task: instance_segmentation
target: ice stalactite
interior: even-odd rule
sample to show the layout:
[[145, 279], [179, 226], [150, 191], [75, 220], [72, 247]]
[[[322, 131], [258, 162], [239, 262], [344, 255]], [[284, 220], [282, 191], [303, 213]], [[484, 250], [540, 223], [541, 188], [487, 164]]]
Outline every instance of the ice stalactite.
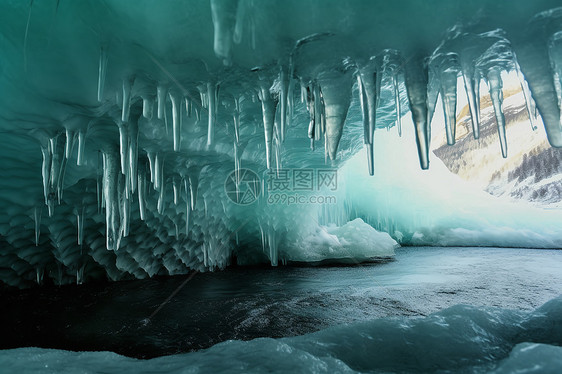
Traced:
[[289, 77], [285, 68], [281, 66], [279, 80], [280, 78], [280, 96], [279, 100], [280, 108], [279, 106], [280, 114], [280, 118], [279, 141], [284, 142], [285, 135], [287, 127], [287, 110], [289, 87], [289, 83], [290, 77]]
[[218, 87], [216, 83], [208, 82], [207, 85], [208, 114], [208, 124], [207, 145], [210, 146], [214, 144], [215, 131], [216, 123], [216, 119], [218, 103]]
[[167, 86], [164, 84], [158, 84], [157, 89], [157, 118], [161, 120], [165, 117], [166, 104]]
[[71, 157], [72, 152], [74, 145], [76, 137], [76, 135], [75, 131], [69, 129], [65, 129], [66, 138], [65, 149], [65, 158], [68, 159]]
[[85, 144], [86, 130], [82, 129], [81, 128], [78, 132], [78, 144], [77, 161], [77, 165], [80, 166], [84, 165], [85, 161]]
[[405, 79], [409, 102], [415, 127], [415, 133], [419, 159], [421, 168], [425, 170], [429, 168], [430, 126], [428, 112], [428, 68], [424, 61], [423, 56], [419, 55], [415, 55], [407, 61], [405, 65]]
[[104, 45], [100, 49], [99, 65], [98, 74], [98, 87], [97, 98], [98, 102], [102, 102], [104, 97], [105, 84], [107, 69], [108, 58], [107, 53], [107, 49]]
[[259, 95], [258, 95], [262, 105], [262, 110], [264, 129], [266, 156], [266, 167], [270, 170], [272, 161], [272, 142], [274, 133], [275, 117], [277, 103], [270, 91], [270, 85], [264, 79], [260, 79]]
[[37, 205], [34, 209], [34, 220], [35, 240], [35, 246], [39, 246], [39, 245], [41, 230], [41, 229], [42, 207], [37, 207]]
[[191, 171], [188, 177], [189, 185], [189, 193], [191, 206], [191, 210], [195, 210], [197, 200], [197, 196], [199, 184], [200, 170]]
[[313, 92], [314, 88], [306, 87], [306, 91], [305, 96], [306, 106], [310, 116], [310, 120], [308, 128], [308, 136], [312, 141], [312, 149], [314, 149], [313, 144], [314, 146], [315, 127], [316, 123], [314, 107], [314, 97]]
[[489, 87], [489, 91], [495, 113], [501, 149], [503, 158], [507, 158], [506, 124], [502, 106], [503, 100], [501, 70], [497, 68], [491, 68], [487, 74], [487, 79]]
[[274, 229], [270, 227], [268, 230], [267, 235], [267, 239], [269, 247], [269, 255], [270, 261], [272, 266], [278, 266], [279, 255], [278, 251], [278, 247], [279, 241], [278, 232]]
[[185, 229], [186, 237], [189, 233], [190, 220], [191, 212], [192, 208], [191, 207], [192, 204], [191, 199], [190, 187], [188, 179], [183, 179], [184, 187], [185, 187], [186, 195], [185, 199], [186, 205], [185, 227]]
[[456, 127], [456, 115], [457, 93], [457, 79], [460, 68], [457, 55], [453, 53], [439, 55], [438, 61], [435, 61], [436, 66], [435, 67], [440, 85], [439, 90], [443, 106], [445, 118], [445, 124], [447, 144], [450, 145], [455, 145]]
[[398, 134], [401, 138], [402, 134], [401, 108], [400, 93], [399, 86], [398, 75], [396, 72], [392, 77], [393, 86], [395, 103], [396, 119], [396, 124], [398, 132]]
[[323, 122], [324, 112], [324, 107], [322, 93], [319, 85], [316, 83], [313, 90], [313, 97], [314, 119], [315, 120], [314, 133], [312, 139], [316, 140], [320, 140], [324, 132]]
[[51, 146], [51, 142], [49, 141], [46, 146], [41, 146], [42, 158], [43, 156], [42, 163], [42, 179], [43, 185], [44, 201], [47, 206], [49, 203], [50, 186], [51, 172], [51, 161], [52, 157]]
[[128, 139], [129, 141], [128, 133], [128, 127], [127, 123], [118, 123], [119, 135], [120, 162], [121, 168], [121, 173], [125, 175], [127, 173], [128, 145]]
[[145, 221], [146, 217], [146, 173], [144, 168], [138, 171], [138, 194], [139, 212], [141, 221]]
[[121, 121], [125, 123], [129, 121], [131, 101], [131, 92], [134, 80], [133, 76], [123, 80], [123, 85], [122, 108], [122, 112]]
[[233, 125], [235, 138], [235, 142], [238, 143], [240, 140], [240, 116], [241, 112], [240, 103], [240, 98], [238, 97], [236, 98], [235, 99], [235, 109], [233, 113]]
[[129, 183], [127, 187], [133, 194], [136, 190], [137, 186], [138, 160], [138, 141], [139, 135], [137, 118], [133, 120], [129, 121], [129, 129], [128, 133], [129, 137], [128, 142], [128, 175]]
[[326, 125], [326, 142], [328, 154], [331, 160], [335, 160], [339, 143], [342, 135], [346, 117], [351, 100], [351, 77], [349, 73], [342, 74], [340, 73], [334, 73], [319, 77], [319, 84], [321, 87], [323, 96]]
[[369, 110], [364, 86], [360, 75], [357, 75], [357, 80], [361, 111], [362, 115], [363, 125], [363, 132], [364, 142], [366, 146], [367, 154], [368, 167], [369, 175], [374, 175], [374, 143], [369, 143], [370, 139], [369, 132]]
[[[125, 197], [123, 193], [121, 200], [122, 207], [121, 205], [121, 216], [122, 216], [120, 232], [120, 236], [125, 237], [129, 236], [130, 225], [131, 219], [130, 215], [131, 211], [131, 195]], [[125, 190], [128, 188], [125, 184], [124, 188]]]
[[173, 192], [173, 201], [174, 205], [178, 205], [179, 201], [180, 195], [181, 186], [176, 178], [173, 178], [172, 182]]
[[147, 151], [147, 156], [149, 163], [150, 178], [150, 182], [154, 184], [155, 182], [155, 171], [156, 167], [155, 163], [156, 159], [156, 153], [155, 153], [151, 151]]
[[85, 208], [83, 205], [82, 208], [78, 210], [76, 214], [77, 220], [77, 243], [80, 247], [81, 246], [83, 245], [84, 225], [84, 216]]
[[234, 40], [235, 28], [238, 23], [242, 24], [243, 20], [241, 19], [237, 20], [239, 1], [237, 0], [211, 0], [210, 2], [212, 15], [212, 20], [214, 28], [214, 51], [217, 57], [223, 59], [223, 63], [226, 65], [231, 65], [232, 44]]
[[358, 81], [358, 85], [363, 118], [364, 136], [364, 141], [367, 146], [367, 155], [369, 175], [374, 175], [374, 135], [376, 127], [376, 114], [380, 99], [382, 76], [382, 71], [376, 58], [372, 58], [367, 64], [359, 68]]
[[119, 228], [118, 229], [119, 213], [118, 188], [119, 170], [119, 164], [115, 152], [112, 150], [107, 150], [102, 152], [103, 158], [103, 195], [105, 202], [106, 224], [106, 248], [109, 250], [117, 250], [118, 246]]
[[515, 57], [514, 56], [514, 61], [515, 69], [524, 97], [527, 111], [532, 130], [534, 131], [538, 129], [537, 128], [536, 121], [537, 121], [536, 114], [536, 105], [532, 97], [532, 95], [527, 82]]
[[175, 152], [179, 152], [181, 147], [181, 127], [182, 127], [180, 110], [181, 112], [181, 103], [182, 103], [181, 99], [176, 92], [170, 91], [169, 95], [172, 105], [172, 117], [173, 149]]
[[473, 61], [468, 59], [461, 55], [461, 60], [460, 60], [462, 71], [464, 86], [468, 101], [474, 140], [475, 139], [479, 139], [480, 115], [480, 96], [479, 92], [480, 78], [479, 74], [476, 74]]
[[103, 164], [104, 166], [103, 159], [103, 155], [101, 151], [98, 151], [98, 155], [96, 175], [96, 189], [97, 207], [97, 211], [100, 215], [102, 210], [105, 206], [104, 194], [103, 185]]
[[553, 74], [547, 47], [539, 43], [530, 43], [519, 47], [516, 51], [519, 64], [531, 91], [537, 107], [543, 121], [549, 142], [554, 147], [562, 147], [562, 127], [560, 121], [560, 109], [557, 95], [553, 79]]
[[163, 161], [162, 164], [159, 169], [159, 176], [157, 176], [157, 180], [159, 180], [159, 189], [158, 187], [159, 194], [157, 204], [157, 210], [159, 214], [163, 214], [164, 210], [164, 206], [166, 195], [165, 196], [166, 191], [165, 178], [164, 179]]
[[154, 96], [148, 95], [143, 95], [142, 98], [143, 103], [142, 105], [143, 111], [142, 109], [143, 117], [148, 119], [152, 119], [153, 115], [154, 107]]
[[188, 97], [185, 97], [184, 99], [186, 112], [187, 118], [191, 118], [193, 114], [193, 100]]
[[163, 156], [159, 154], [161, 153], [156, 153], [154, 160], [154, 189], [156, 190], [160, 190], [163, 186], [162, 181], [163, 183]]

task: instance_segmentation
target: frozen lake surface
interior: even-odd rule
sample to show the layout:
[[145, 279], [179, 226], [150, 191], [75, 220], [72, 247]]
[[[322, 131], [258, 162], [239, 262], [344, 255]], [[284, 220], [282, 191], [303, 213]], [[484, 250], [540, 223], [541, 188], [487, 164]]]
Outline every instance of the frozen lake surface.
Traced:
[[[147, 358], [203, 349], [227, 340], [249, 340], [260, 337], [278, 338], [305, 334], [333, 326], [388, 317], [421, 317], [458, 304], [529, 311], [562, 294], [562, 251], [506, 248], [457, 248], [407, 247], [396, 250], [396, 260], [388, 263], [340, 267], [233, 268], [222, 272], [196, 274], [186, 283], [187, 276], [76, 286], [42, 288], [20, 291], [3, 291], [3, 307], [0, 312], [1, 348], [36, 347], [72, 350], [108, 350], [132, 357]], [[177, 290], [168, 303], [162, 303]]]

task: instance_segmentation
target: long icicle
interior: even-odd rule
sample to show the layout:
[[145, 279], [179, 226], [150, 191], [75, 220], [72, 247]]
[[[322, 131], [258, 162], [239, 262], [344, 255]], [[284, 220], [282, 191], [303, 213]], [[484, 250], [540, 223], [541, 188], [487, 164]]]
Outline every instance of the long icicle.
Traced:
[[105, 46], [101, 46], [100, 51], [99, 65], [98, 74], [98, 87], [97, 98], [98, 102], [102, 102], [104, 97], [105, 84], [107, 69], [108, 56], [107, 55], [107, 50]]
[[502, 87], [503, 87], [500, 68], [493, 68], [488, 71], [487, 75], [489, 86], [489, 90], [496, 118], [501, 150], [503, 158], [507, 158], [507, 146], [505, 117], [502, 108], [503, 96]]

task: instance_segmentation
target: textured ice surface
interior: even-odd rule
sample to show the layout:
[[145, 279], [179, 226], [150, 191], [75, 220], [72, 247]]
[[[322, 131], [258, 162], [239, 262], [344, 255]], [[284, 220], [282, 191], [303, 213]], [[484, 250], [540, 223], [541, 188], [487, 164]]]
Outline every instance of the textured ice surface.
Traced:
[[[503, 156], [509, 153], [503, 110], [503, 72], [514, 71], [521, 77], [532, 122], [539, 113], [551, 146], [562, 147], [560, 118], [561, 12], [558, 0], [518, 1], [404, 0], [388, 2], [296, 0], [282, 1], [223, 0], [162, 2], [143, 0], [132, 5], [122, 1], [10, 1], [0, 3], [0, 142], [2, 165], [0, 174], [0, 278], [4, 283], [21, 286], [50, 281], [60, 284], [103, 278], [118, 280], [223, 268], [236, 257], [241, 263], [268, 262], [274, 265], [291, 260], [292, 244], [331, 223], [341, 227], [354, 217], [348, 213], [351, 203], [340, 199], [331, 213], [317, 205], [269, 207], [265, 194], [252, 206], [236, 206], [227, 199], [223, 183], [234, 168], [248, 167], [261, 176], [266, 169], [339, 167], [365, 146], [363, 174], [376, 174], [376, 166], [383, 163], [399, 171], [406, 162], [378, 146], [381, 128], [410, 127], [416, 159], [407, 161], [426, 169], [434, 162], [430, 151], [431, 125], [446, 127], [449, 143], [455, 143], [456, 77], [461, 77], [470, 107], [474, 138], [478, 137], [480, 97], [489, 92]], [[481, 230], [478, 235], [461, 235], [474, 244], [516, 245], [517, 235], [505, 243]], [[395, 221], [402, 229], [389, 232], [397, 239], [411, 236], [402, 226], [413, 227], [406, 217]], [[446, 234], [454, 239], [429, 240], [430, 244], [461, 242], [450, 229]], [[531, 234], [521, 236], [523, 245], [544, 245]], [[381, 216], [380, 222], [393, 220], [377, 208], [360, 216]], [[401, 124], [401, 118], [409, 109], [414, 123]], [[433, 210], [417, 206], [419, 195], [414, 208], [430, 217]], [[444, 113], [435, 117], [437, 101], [445, 107]], [[535, 230], [516, 221], [506, 226]], [[371, 207], [371, 192], [360, 196]], [[459, 222], [458, 227], [474, 232], [473, 227]], [[544, 232], [543, 218], [535, 223]], [[405, 183], [416, 192], [421, 186]], [[332, 256], [348, 257], [350, 252]]]
[[8, 372], [29, 373], [60, 373], [89, 372], [120, 373], [128, 371], [141, 373], [156, 372], [182, 373], [189, 372], [293, 372], [297, 373], [372, 372], [405, 372], [409, 373], [450, 372], [476, 373], [483, 372], [510, 373], [559, 373], [561, 367], [562, 321], [562, 297], [557, 297], [530, 313], [497, 308], [482, 308], [458, 305], [420, 319], [383, 319], [332, 328], [303, 336], [281, 339], [262, 338], [250, 341], [228, 341], [203, 351], [142, 361], [107, 352], [76, 352], [31, 348], [0, 351], [0, 367]]

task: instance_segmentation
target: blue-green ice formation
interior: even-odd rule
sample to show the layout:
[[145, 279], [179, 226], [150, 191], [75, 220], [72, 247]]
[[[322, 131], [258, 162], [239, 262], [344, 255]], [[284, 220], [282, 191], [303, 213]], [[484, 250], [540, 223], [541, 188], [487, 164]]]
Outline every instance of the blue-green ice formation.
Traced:
[[[459, 193], [449, 201], [447, 192], [465, 191], [450, 184], [438, 193], [425, 186], [425, 176], [404, 177], [414, 165], [429, 169], [431, 126], [445, 127], [449, 145], [454, 145], [457, 84], [461, 85], [469, 103], [474, 138], [479, 138], [479, 99], [486, 94], [492, 99], [502, 156], [509, 152], [502, 106], [502, 78], [508, 70], [519, 77], [531, 123], [542, 121], [551, 146], [561, 147], [562, 8], [557, 0], [518, 1], [405, 0], [389, 1], [293, 0], [127, 1], [115, 0], [0, 1], [0, 243], [0, 281], [17, 287], [49, 280], [59, 284], [98, 279], [129, 279], [221, 268], [233, 262], [244, 263], [362, 259], [391, 256], [397, 243], [454, 244], [557, 247], [562, 239], [551, 218], [534, 211], [511, 209], [502, 216], [503, 207], [485, 199], [475, 206]], [[287, 169], [318, 184], [320, 169], [338, 169], [338, 183], [297, 204], [286, 204], [297, 194], [271, 194], [265, 176], [280, 178]], [[379, 135], [387, 127], [409, 139], [406, 154], [415, 153], [417, 160], [385, 152]], [[342, 165], [355, 176], [354, 165], [362, 164], [360, 177], [344, 178]], [[439, 96], [444, 115], [433, 118]], [[255, 172], [260, 178], [248, 180], [242, 168]], [[232, 203], [228, 193], [238, 197], [248, 205]], [[362, 161], [350, 161], [363, 148]], [[458, 202], [457, 214], [447, 213]]]
[[389, 372], [412, 373], [531, 373], [552, 374], [559, 373], [562, 366], [562, 298], [558, 296], [532, 312], [525, 312], [489, 307], [455, 306], [423, 318], [380, 319], [368, 322], [340, 326], [301, 336], [281, 339], [260, 338], [249, 341], [226, 341], [206, 350], [185, 354], [166, 356], [149, 360], [138, 360], [107, 352], [72, 352], [52, 349], [24, 348], [0, 351], [0, 368], [6, 372], [29, 373], [121, 373], [125, 372], [146, 373], [324, 373]]

